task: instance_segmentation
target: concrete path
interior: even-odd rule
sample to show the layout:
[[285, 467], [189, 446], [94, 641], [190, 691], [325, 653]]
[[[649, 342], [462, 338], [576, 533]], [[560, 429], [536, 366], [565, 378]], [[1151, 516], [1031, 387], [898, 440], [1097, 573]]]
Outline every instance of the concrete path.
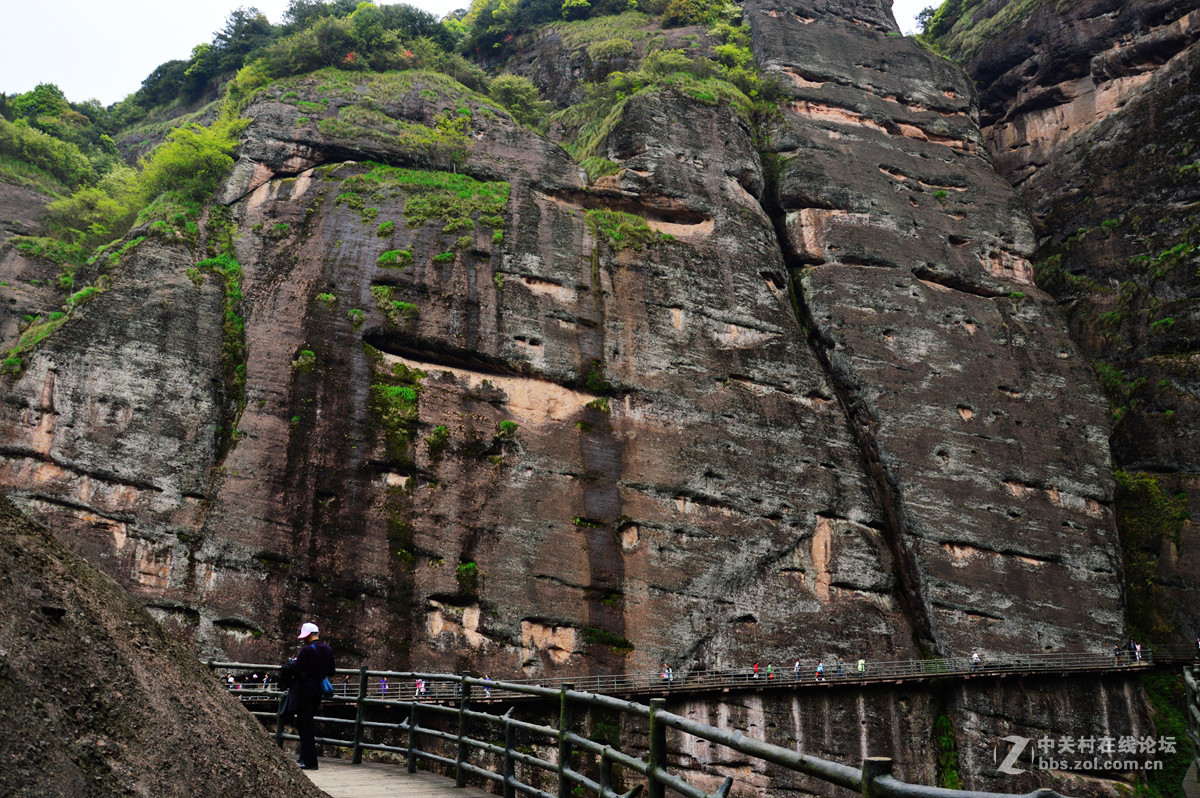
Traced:
[[379, 763], [352, 764], [347, 760], [321, 758], [318, 771], [304, 771], [315, 786], [332, 798], [497, 798], [480, 789], [470, 787], [456, 788], [452, 779], [422, 771], [410, 775], [404, 766]]

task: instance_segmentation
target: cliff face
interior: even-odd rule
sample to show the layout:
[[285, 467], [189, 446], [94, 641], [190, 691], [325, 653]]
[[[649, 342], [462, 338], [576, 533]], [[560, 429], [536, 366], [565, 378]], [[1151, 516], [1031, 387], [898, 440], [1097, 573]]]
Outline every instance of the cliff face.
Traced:
[[[1197, 452], [1196, 293], [1195, 154], [1198, 126], [1195, 79], [1200, 61], [1194, 3], [1086, 2], [1061, 11], [1052, 4], [1037, 4], [1025, 18], [1015, 19], [977, 9], [965, 14], [942, 41], [943, 47], [966, 58], [967, 68], [979, 84], [985, 134], [999, 169], [1018, 187], [1037, 219], [1038, 282], [1058, 299], [1079, 348], [1101, 370], [1116, 422], [1111, 446], [1119, 468], [1154, 475], [1164, 496], [1196, 499]], [[1140, 607], [1139, 625], [1147, 632], [1188, 637], [1200, 623], [1196, 612], [1198, 529], [1189, 521], [1150, 522], [1158, 531], [1148, 536], [1136, 531], [1150, 520], [1141, 494], [1129, 495], [1127, 547], [1145, 557], [1143, 576], [1158, 583], [1153, 596], [1134, 596]]]
[[[662, 660], [727, 666], [752, 650], [784, 661], [801, 636], [844, 656], [916, 656], [918, 643], [942, 651], [1096, 647], [1123, 631], [1102, 398], [1029, 274], [1030, 220], [987, 161], [965, 77], [895, 34], [892, 18], [871, 2], [862, 7], [747, 5], [759, 68], [782, 79], [786, 97], [759, 153], [749, 121], [729, 105], [700, 103], [670, 89], [633, 95], [598, 150], [621, 168], [591, 185], [561, 149], [444, 77], [413, 71], [373, 77], [329, 73], [282, 82], [256, 95], [234, 173], [199, 237], [134, 230], [108, 285], [42, 345], [7, 393], [3, 477], [29, 507], [71, 526], [73, 544], [195, 633], [203, 649], [249, 657], [310, 609], [372, 661], [510, 669], [649, 667]], [[200, 256], [229, 236], [241, 276]], [[241, 292], [242, 340], [222, 309], [231, 291]]]
[[[556, 674], [791, 661], [795, 656], [888, 659], [943, 653], [1105, 649], [1125, 634], [1105, 401], [1049, 298], [1031, 283], [1032, 220], [989, 161], [967, 77], [902, 37], [881, 2], [745, 4], [757, 67], [784, 87], [778, 115], [761, 124], [732, 104], [666, 87], [629, 96], [596, 148], [618, 170], [591, 182], [564, 150], [447, 78], [420, 70], [367, 76], [328, 71], [275, 83], [254, 96], [233, 173], [194, 235], [169, 228], [135, 230], [106, 270], [107, 289], [80, 307], [6, 381], [0, 417], [0, 484], [207, 652], [244, 660], [276, 656], [299, 621], [315, 616], [341, 651], [377, 666]], [[972, 727], [983, 737], [1011, 722], [1059, 729], [1047, 714], [1017, 709]], [[1133, 702], [1112, 727], [1142, 723]], [[552, 95], [575, 96], [560, 71]], [[919, 711], [930, 728], [939, 703]]]

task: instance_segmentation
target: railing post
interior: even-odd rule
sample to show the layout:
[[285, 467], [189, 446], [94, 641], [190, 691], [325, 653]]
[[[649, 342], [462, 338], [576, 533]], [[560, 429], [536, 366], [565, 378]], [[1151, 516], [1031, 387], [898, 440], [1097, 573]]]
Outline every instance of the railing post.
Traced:
[[647, 761], [647, 798], [665, 798], [665, 786], [659, 779], [658, 771], [666, 767], [666, 726], [658, 720], [657, 714], [665, 708], [665, 699], [659, 698], [650, 699], [649, 722], [649, 747]]
[[571, 783], [565, 776], [565, 772], [570, 766], [572, 747], [566, 736], [574, 725], [573, 710], [567, 694], [575, 685], [564, 682], [560, 687], [560, 709], [558, 759], [557, 765], [558, 785], [558, 798], [570, 798], [572, 788]]
[[406, 757], [407, 755], [407, 772], [411, 774], [416, 772], [416, 766], [417, 758], [416, 753], [419, 740], [417, 731], [419, 720], [419, 702], [414, 695], [414, 700], [410, 706], [408, 736]]
[[502, 787], [502, 798], [513, 798], [515, 791], [513, 785], [515, 778], [515, 761], [512, 755], [515, 739], [515, 733], [508, 713], [504, 715], [505, 737], [505, 746], [503, 766], [504, 781]]
[[460, 675], [459, 686], [461, 690], [461, 696], [459, 704], [456, 763], [456, 787], [461, 788], [466, 786], [466, 772], [463, 765], [467, 758], [468, 748], [465, 740], [467, 733], [468, 720], [466, 714], [470, 698], [471, 686], [466, 682], [465, 675]]
[[880, 794], [875, 781], [878, 777], [891, 775], [893, 766], [893, 759], [886, 757], [868, 757], [863, 761], [862, 776], [862, 798], [879, 798]]
[[356, 713], [354, 729], [354, 739], [352, 759], [352, 764], [359, 765], [362, 761], [362, 750], [364, 714], [366, 709], [364, 700], [367, 692], [367, 671], [366, 666], [360, 667], [356, 706]]
[[283, 712], [283, 708], [288, 696], [289, 691], [284, 691], [280, 696], [277, 714], [277, 722], [274, 736], [277, 746], [283, 748], [283, 737], [285, 724], [285, 720]]
[[607, 798], [612, 794], [613, 772], [612, 762], [607, 755], [608, 748], [606, 747], [602, 752], [600, 757], [599, 778], [600, 791], [597, 798]]

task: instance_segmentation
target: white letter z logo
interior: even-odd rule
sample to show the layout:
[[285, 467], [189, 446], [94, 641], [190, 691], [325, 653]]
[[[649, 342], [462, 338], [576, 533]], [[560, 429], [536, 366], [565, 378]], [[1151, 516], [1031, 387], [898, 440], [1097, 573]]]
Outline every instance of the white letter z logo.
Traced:
[[1013, 744], [1003, 761], [999, 764], [998, 769], [1001, 773], [1012, 775], [1020, 774], [1027, 771], [1020, 768], [1013, 767], [1032, 739], [1020, 736], [1009, 735], [1002, 740]]

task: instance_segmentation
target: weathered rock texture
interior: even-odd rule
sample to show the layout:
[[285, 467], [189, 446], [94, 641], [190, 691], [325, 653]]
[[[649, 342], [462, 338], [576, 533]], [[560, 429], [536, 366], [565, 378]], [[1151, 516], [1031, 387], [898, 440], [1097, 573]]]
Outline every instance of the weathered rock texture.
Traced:
[[[1035, 4], [1026, 17], [1014, 18], [979, 7], [967, 12], [941, 42], [948, 51], [958, 54], [979, 85], [985, 135], [1000, 171], [1018, 187], [1037, 219], [1039, 282], [1062, 303], [1073, 337], [1088, 359], [1100, 363], [1116, 419], [1111, 448], [1119, 468], [1158, 474], [1166, 494], [1197, 498], [1193, 476], [1200, 468], [1195, 442], [1200, 409], [1197, 399], [1197, 256], [1195, 149], [1200, 133], [1196, 86], [1200, 55], [1196, 42], [1198, 14], [1194, 3], [1085, 2], [1061, 9], [1053, 3]], [[1161, 591], [1153, 600], [1162, 622], [1144, 632], [1191, 638], [1200, 624], [1197, 607], [1197, 528], [1190, 522], [1150, 543]]]
[[7, 500], [0, 496], [0, 659], [0, 792], [7, 796], [213, 796], [248, 795], [313, 796], [320, 794], [252, 718], [197, 661], [192, 648], [163, 630], [125, 591], [21, 515]]
[[[1111, 490], [1103, 400], [1046, 298], [1032, 285], [1028, 256], [1033, 246], [1030, 222], [1018, 200], [992, 169], [975, 123], [972, 89], [959, 71], [893, 34], [893, 22], [870, 5], [747, 5], [762, 68], [790, 79], [784, 119], [774, 136], [779, 168], [771, 201], [779, 205], [789, 262], [801, 283], [798, 293], [819, 354], [826, 361], [855, 428], [900, 566], [901, 587], [913, 605], [920, 631], [948, 649], [964, 650], [978, 643], [999, 649], [1031, 644], [1048, 648], [1096, 646], [1121, 625], [1118, 558], [1110, 508]], [[1075, 609], [1079, 589], [1106, 596], [1082, 614]]]
[[[780, 115], [761, 131], [734, 109], [666, 89], [632, 95], [598, 148], [620, 171], [592, 183], [563, 150], [443, 76], [414, 71], [377, 76], [324, 72], [266, 87], [251, 103], [237, 165], [195, 239], [160, 232], [133, 246], [107, 271], [107, 290], [80, 307], [3, 387], [0, 484], [205, 652], [246, 660], [280, 655], [300, 621], [315, 617], [341, 652], [371, 664], [536, 675], [649, 669], [662, 662], [719, 668], [805, 657], [892, 659], [949, 653], [1105, 648], [1125, 633], [1104, 398], [1047, 297], [1031, 284], [1032, 225], [1015, 193], [991, 169], [966, 76], [903, 38], [882, 3], [746, 3], [759, 68], [786, 86]], [[241, 273], [201, 260], [228, 241]], [[946, 710], [961, 720], [983, 712], [973, 694]], [[239, 292], [244, 338], [224, 304]], [[984, 738], [1007, 722], [997, 716], [976, 727]], [[1136, 726], [1138, 702], [1118, 721]]]

